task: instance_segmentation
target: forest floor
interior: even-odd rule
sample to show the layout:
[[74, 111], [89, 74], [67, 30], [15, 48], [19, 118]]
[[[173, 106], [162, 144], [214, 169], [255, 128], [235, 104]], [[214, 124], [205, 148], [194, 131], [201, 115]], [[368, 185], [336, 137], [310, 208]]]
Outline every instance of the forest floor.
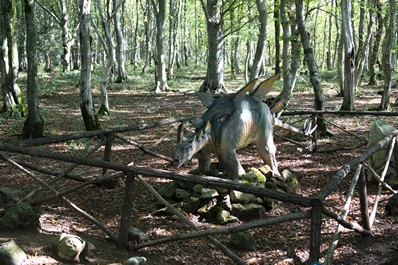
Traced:
[[[49, 242], [62, 232], [73, 233], [93, 243], [97, 249], [97, 264], [121, 264], [133, 255], [145, 256], [148, 260], [147, 264], [182, 264], [199, 265], [234, 264], [231, 260], [207, 240], [200, 238], [176, 241], [142, 249], [135, 253], [125, 250], [118, 250], [115, 245], [100, 229], [71, 209], [62, 200], [52, 200], [39, 204], [40, 220], [40, 229], [0, 233], [0, 242], [13, 239], [29, 254], [29, 264], [67, 264], [58, 260]], [[305, 197], [315, 196], [340, 167], [361, 153], [367, 147], [353, 148], [359, 144], [358, 139], [333, 126], [328, 127], [335, 136], [318, 140], [319, 153], [303, 153], [298, 146], [275, 136], [279, 169], [289, 169], [299, 181], [299, 186], [295, 192]], [[198, 115], [204, 110], [196, 96], [188, 91], [182, 92], [170, 92], [158, 95], [139, 90], [113, 86], [109, 89], [110, 117], [100, 117], [103, 128], [145, 123], [175, 117]], [[304, 220], [252, 229], [256, 242], [256, 249], [252, 251], [233, 250], [248, 264], [303, 264], [309, 258], [310, 229], [309, 220]], [[389, 257], [391, 248], [398, 248], [397, 221], [383, 216], [384, 207], [390, 194], [383, 192], [373, 227], [374, 237], [365, 237], [351, 230], [344, 230], [336, 250], [334, 264], [382, 264]], [[75, 133], [84, 131], [79, 108], [79, 89], [71, 85], [60, 89], [55, 93], [44, 94], [41, 98], [42, 114], [45, 120], [45, 136]], [[114, 190], [93, 185], [66, 196], [71, 201], [98, 219], [117, 235], [125, 184], [121, 180]], [[153, 214], [160, 208], [151, 193], [137, 182], [134, 186], [134, 212], [131, 225], [146, 232], [150, 239], [184, 233], [191, 230], [171, 216], [160, 216]], [[175, 171], [168, 162], [144, 153], [135, 146], [116, 141], [113, 146], [111, 161], [126, 165], [133, 161], [135, 166], [148, 167]], [[38, 186], [32, 179], [0, 159], [0, 185], [22, 189], [28, 192]], [[377, 118], [372, 116], [352, 116], [328, 115], [326, 119], [350, 132], [364, 137], [368, 136], [370, 125]], [[96, 143], [95, 138], [55, 144], [39, 148], [68, 154], [82, 155]], [[148, 147], [167, 133], [173, 126], [126, 133], [120, 135]], [[380, 101], [379, 88], [364, 87], [356, 94], [356, 110], [367, 110], [377, 107]], [[23, 125], [23, 119], [10, 119], [2, 117], [0, 121], [0, 141], [16, 141]], [[349, 176], [326, 200], [327, 207], [338, 213], [342, 210], [350, 181]], [[68, 167], [66, 163], [8, 153], [11, 158], [25, 161], [58, 173]], [[313, 110], [313, 92], [305, 89], [296, 91], [288, 110]], [[321, 263], [323, 262], [337, 225], [334, 220], [324, 217], [322, 227]], [[244, 165], [259, 166], [263, 163], [251, 146], [239, 151], [239, 157]], [[176, 134], [167, 135], [153, 150], [170, 157], [176, 142]], [[343, 98], [336, 97], [336, 88], [324, 86], [327, 110], [338, 110]], [[266, 216], [277, 216], [304, 209], [292, 204], [280, 203]], [[101, 174], [101, 169], [78, 166], [71, 174], [89, 178]], [[347, 220], [360, 222], [359, 200], [357, 190]], [[57, 182], [55, 187], [60, 190], [76, 185], [76, 181], [64, 179]], [[157, 189], [170, 180], [146, 177], [147, 181]], [[202, 229], [221, 227], [215, 224], [198, 222], [195, 215], [187, 215]], [[177, 172], [188, 172], [198, 164], [194, 158], [192, 163], [181, 168]], [[369, 185], [369, 203], [371, 207], [375, 196], [375, 186]], [[228, 235], [213, 236], [228, 246]], [[396, 126], [398, 121], [394, 116], [383, 119]], [[48, 194], [44, 191], [35, 195], [33, 199], [44, 197]], [[290, 123], [300, 117], [281, 117]], [[103, 157], [102, 148], [91, 157]], [[96, 105], [98, 107], [99, 91], [95, 90]], [[48, 176], [37, 173], [44, 181]], [[5, 211], [0, 204], [0, 217]], [[276, 130], [275, 135], [285, 135]], [[394, 101], [398, 95], [393, 94]]]

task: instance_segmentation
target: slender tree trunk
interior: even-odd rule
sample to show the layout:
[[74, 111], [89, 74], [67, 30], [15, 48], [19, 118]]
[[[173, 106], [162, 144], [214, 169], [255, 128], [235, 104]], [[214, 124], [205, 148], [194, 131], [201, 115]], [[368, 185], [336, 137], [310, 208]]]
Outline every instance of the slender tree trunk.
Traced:
[[223, 24], [223, 18], [220, 13], [221, 13], [219, 4], [219, 0], [207, 0], [206, 7], [202, 0], [202, 5], [206, 16], [206, 20], [208, 41], [208, 51], [207, 70], [205, 80], [199, 89], [201, 92], [220, 93], [225, 90], [224, 83], [224, 59], [223, 55], [224, 39], [224, 35], [222, 26]]
[[367, 28], [367, 33], [365, 37], [362, 29], [362, 39], [364, 40], [360, 40], [361, 45], [359, 45], [358, 53], [357, 54], [356, 59], [355, 80], [355, 87], [359, 87], [360, 83], [361, 83], [363, 70], [365, 66], [366, 62], [369, 57], [369, 49], [372, 36], [373, 20], [373, 8], [369, 8], [369, 20]]
[[[333, 23], [332, 19], [333, 17], [333, 13], [329, 14], [328, 19], [329, 24], [328, 27], [328, 34], [327, 38], [328, 42], [328, 48], [326, 54], [326, 60], [327, 70], [331, 70], [333, 69], [332, 54], [332, 29]], [[333, 6], [333, 2], [332, 0], [330, 4], [332, 8]]]
[[259, 77], [262, 67], [264, 59], [264, 52], [267, 39], [267, 32], [268, 22], [267, 24], [268, 16], [266, 7], [266, 3], [262, 0], [256, 0], [256, 5], [259, 13], [260, 27], [259, 32], [256, 49], [254, 58], [250, 72], [250, 75], [249, 80], [252, 80]]
[[170, 13], [169, 20], [169, 56], [168, 60], [167, 77], [168, 81], [174, 77], [174, 71], [173, 69], [177, 54], [178, 47], [177, 42], [177, 34], [180, 14], [181, 8], [181, 1], [177, 0], [169, 0]]
[[274, 0], [274, 14], [275, 38], [275, 74], [280, 73], [281, 69], [280, 68], [280, 24], [279, 5], [279, 0]]
[[60, 24], [62, 31], [62, 39], [63, 53], [62, 57], [63, 71], [68, 73], [71, 69], [71, 47], [73, 43], [69, 25], [69, 17], [66, 2], [66, 0], [59, 0], [61, 8], [61, 12]]
[[24, 0], [25, 13], [26, 29], [26, 34], [27, 62], [28, 66], [27, 79], [27, 90], [28, 112], [27, 118], [24, 124], [22, 132], [22, 139], [28, 139], [42, 137], [44, 129], [44, 121], [40, 114], [39, 99], [36, 76], [37, 78], [37, 51], [36, 49], [37, 37], [35, 19], [35, 0]]
[[355, 83], [355, 48], [352, 30], [351, 21], [351, 0], [341, 0], [342, 26], [342, 36], [344, 44], [344, 78], [343, 101], [342, 105], [341, 110], [345, 110], [350, 111], [354, 110], [354, 94], [356, 90]]
[[[235, 70], [236, 62], [235, 60], [236, 58], [234, 54], [236, 49], [235, 46], [236, 45], [235, 40], [236, 39], [235, 37], [231, 37], [230, 40], [230, 62], [231, 60], [230, 66], [230, 70], [231, 80], [235, 80], [237, 79], [236, 74], [236, 68]], [[232, 31], [234, 31], [235, 25], [235, 14], [234, 12], [230, 12], [231, 30]]]
[[166, 8], [166, 0], [156, 0], [152, 0], [153, 7], [156, 18], [156, 24], [157, 28], [156, 35], [157, 62], [156, 77], [156, 84], [155, 93], [159, 93], [168, 90], [167, 78], [166, 71], [166, 53], [164, 36], [165, 30]]
[[291, 55], [290, 50], [291, 44], [290, 39], [291, 41], [291, 30], [290, 23], [288, 15], [288, 12], [291, 12], [290, 7], [289, 0], [280, 0], [280, 13], [283, 35], [283, 47], [282, 51], [283, 51], [282, 55], [283, 63], [283, 88], [278, 98], [281, 99], [288, 99], [291, 97], [293, 90], [292, 84], [291, 67], [291, 59], [290, 61]]
[[338, 42], [337, 55], [337, 69], [339, 85], [339, 91], [338, 96], [343, 97], [344, 93], [344, 85], [345, 81], [344, 68], [344, 43], [342, 34], [340, 34]]
[[381, 38], [383, 31], [382, 6], [383, 7], [381, 0], [375, 0], [376, 20], [376, 31], [374, 35], [373, 45], [371, 46], [372, 48], [370, 55], [368, 64], [369, 66], [369, 85], [375, 85], [376, 83], [376, 79], [375, 66], [378, 62], [378, 57]]
[[18, 25], [19, 25], [17, 33], [18, 33], [18, 51], [19, 67], [19, 71], [26, 71], [27, 69], [26, 47], [26, 36], [25, 31], [26, 33], [24, 13], [23, 9], [23, 5], [22, 3], [18, 5], [17, 6], [17, 17], [19, 20]]
[[245, 68], [244, 74], [245, 76], [245, 82], [247, 83], [250, 81], [249, 76], [249, 75], [251, 71], [252, 64], [253, 58], [253, 45], [251, 41], [249, 40], [247, 40], [246, 45], [246, 51]]
[[114, 27], [116, 35], [116, 43], [117, 41], [116, 50], [116, 57], [118, 64], [117, 72], [118, 70], [116, 82], [121, 83], [128, 78], [128, 76], [125, 64], [126, 60], [126, 54], [125, 41], [123, 33], [121, 28], [119, 15], [118, 13], [120, 9], [121, 11], [120, 5], [122, 4], [117, 0], [113, 0], [113, 10], [114, 14], [113, 18], [114, 22]]
[[79, 32], [80, 40], [81, 67], [80, 76], [80, 106], [82, 115], [86, 130], [89, 131], [99, 129], [100, 127], [97, 116], [95, 111], [94, 106], [92, 95], [91, 82], [91, 61], [90, 32], [91, 15], [90, 10], [91, 4], [91, 0], [79, 0], [80, 12], [79, 16], [80, 18], [80, 28]]
[[182, 17], [183, 21], [183, 28], [182, 32], [184, 32], [184, 37], [181, 42], [182, 42], [182, 47], [181, 57], [184, 58], [184, 66], [188, 67], [189, 65], [189, 44], [188, 40], [185, 36], [189, 36], [190, 32], [189, 33], [190, 28], [188, 24], [188, 18], [187, 20], [188, 15], [188, 11], [187, 13], [188, 8], [187, 5], [188, 5], [187, 0], [184, 0], [184, 16]]
[[1, 1], [0, 6], [1, 25], [0, 23], [1, 37], [0, 65], [1, 71], [1, 86], [3, 102], [3, 106], [0, 112], [7, 112], [9, 115], [26, 116], [26, 107], [23, 102], [22, 94], [17, 81], [19, 67], [17, 37], [17, 32], [16, 28], [17, 24], [17, 10], [16, 8], [17, 0], [8, 0], [6, 1]]
[[146, 16], [145, 27], [144, 25], [145, 31], [145, 46], [144, 50], [145, 62], [142, 70], [142, 74], [145, 74], [150, 65], [151, 61], [151, 56], [152, 52], [151, 48], [152, 44], [152, 38], [153, 34], [152, 27], [152, 22], [153, 16], [152, 9], [151, 0], [146, 0], [146, 9], [144, 13]]
[[132, 43], [132, 47], [131, 64], [132, 64], [134, 69], [136, 69], [138, 65], [137, 54], [138, 56], [139, 44], [139, 39], [138, 35], [139, 29], [139, 17], [140, 19], [139, 5], [140, 0], [136, 0], [136, 4], [135, 5], [136, 9], [135, 16], [136, 14], [135, 19], [134, 34]]
[[384, 88], [380, 106], [380, 110], [384, 111], [390, 109], [390, 103], [392, 80], [393, 63], [392, 59], [393, 47], [395, 43], [397, 33], [396, 26], [397, 28], [396, 17], [396, 0], [389, 0], [389, 21], [386, 25], [386, 33], [383, 48], [383, 59], [382, 61], [384, 73]]
[[234, 59], [235, 67], [234, 67], [236, 75], [237, 74], [241, 74], [240, 61], [240, 39], [239, 35], [234, 38]]
[[[98, 12], [101, 18], [101, 23], [105, 36], [105, 42], [102, 41], [106, 55], [106, 60], [107, 60], [105, 68], [101, 78], [100, 86], [101, 96], [101, 104], [100, 108], [98, 112], [99, 115], [109, 115], [109, 103], [107, 91], [107, 83], [112, 79], [114, 66], [115, 66], [116, 57], [115, 53], [114, 44], [110, 28], [111, 19], [106, 19], [104, 13], [101, 0], [97, 0]], [[115, 9], [113, 12], [117, 12]]]
[[[303, 10], [303, 0], [295, 0], [296, 6], [296, 19], [301, 38], [301, 42], [303, 47], [305, 59], [309, 72], [310, 76], [310, 80], [313, 87], [315, 100], [315, 110], [325, 110], [325, 99], [321, 85], [321, 81], [319, 69], [316, 63], [315, 57], [310, 43], [308, 30], [306, 28], [304, 23]], [[327, 131], [326, 124], [324, 119], [318, 119], [318, 132], [322, 135], [327, 135]]]
[[300, 43], [300, 34], [298, 30], [296, 19], [294, 12], [290, 12], [291, 16], [290, 15], [291, 27], [292, 38], [291, 42], [292, 50], [291, 52], [292, 56], [291, 68], [292, 84], [292, 90], [294, 90], [297, 78], [299, 74], [299, 70], [301, 66], [301, 57], [302, 51]]

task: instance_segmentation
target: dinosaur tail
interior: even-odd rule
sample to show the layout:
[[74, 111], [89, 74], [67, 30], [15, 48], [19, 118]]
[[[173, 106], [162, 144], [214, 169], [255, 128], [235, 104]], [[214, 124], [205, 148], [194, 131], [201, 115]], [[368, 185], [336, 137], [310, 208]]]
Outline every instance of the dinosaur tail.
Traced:
[[306, 124], [303, 129], [299, 129], [288, 124], [275, 117], [273, 117], [273, 125], [278, 128], [279, 128], [302, 135], [309, 136], [312, 134], [316, 127], [315, 128], [311, 128], [311, 124]]

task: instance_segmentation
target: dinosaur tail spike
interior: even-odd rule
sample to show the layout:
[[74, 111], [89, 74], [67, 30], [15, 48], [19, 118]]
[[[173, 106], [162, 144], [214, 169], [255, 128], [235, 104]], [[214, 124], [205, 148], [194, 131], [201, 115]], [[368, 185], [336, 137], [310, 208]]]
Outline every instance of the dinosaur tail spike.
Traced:
[[285, 123], [279, 119], [275, 117], [274, 118], [274, 126], [288, 131], [307, 136], [312, 136], [312, 134], [316, 129], [317, 126], [312, 127], [312, 122], [311, 120], [307, 120], [305, 121], [302, 129], [299, 129], [290, 125], [290, 124]]

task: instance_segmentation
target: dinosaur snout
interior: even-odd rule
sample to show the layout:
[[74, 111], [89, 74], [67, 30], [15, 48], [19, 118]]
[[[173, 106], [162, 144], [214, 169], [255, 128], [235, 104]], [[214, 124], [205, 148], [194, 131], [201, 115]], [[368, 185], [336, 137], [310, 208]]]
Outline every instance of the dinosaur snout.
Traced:
[[173, 161], [173, 165], [175, 168], [179, 168], [181, 166], [180, 161], [181, 160], [175, 159]]

